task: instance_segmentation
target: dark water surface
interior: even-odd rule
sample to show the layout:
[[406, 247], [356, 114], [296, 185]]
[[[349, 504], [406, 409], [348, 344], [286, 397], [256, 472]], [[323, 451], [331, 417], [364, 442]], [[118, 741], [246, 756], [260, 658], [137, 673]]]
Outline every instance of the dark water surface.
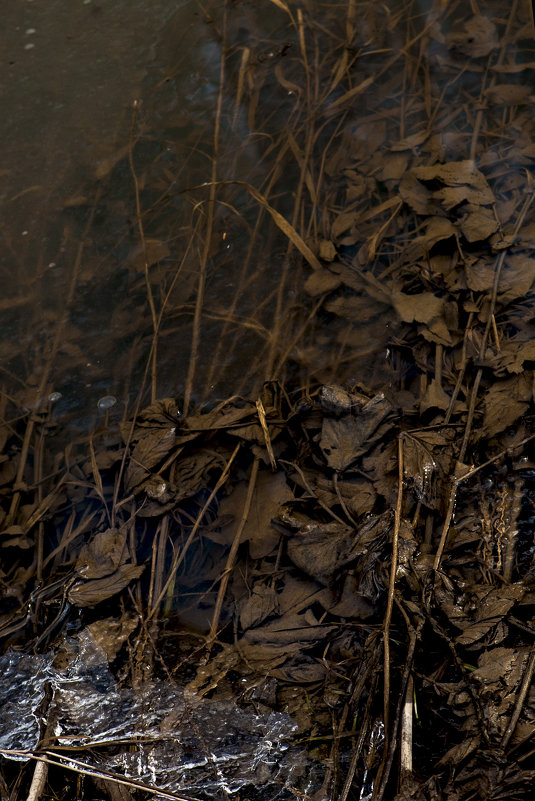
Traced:
[[[238, 386], [265, 344], [269, 333], [255, 311], [275, 287], [277, 266], [265, 272], [262, 288], [254, 274], [260, 259], [255, 255], [249, 278], [242, 273], [250, 221], [229, 205], [218, 205], [210, 222], [205, 192], [186, 199], [182, 190], [213, 178], [211, 163], [219, 88], [222, 84], [218, 177], [251, 181], [259, 155], [246, 139], [250, 129], [240, 105], [233, 96], [239, 55], [229, 62], [234, 73], [221, 74], [223, 10], [217, 4], [205, 9], [192, 2], [160, 0], [153, 2], [43, 2], [27, 0], [4, 8], [0, 48], [3, 55], [0, 175], [2, 320], [0, 359], [4, 388], [20, 408], [43, 404], [51, 393], [62, 394], [55, 411], [61, 420], [83, 430], [92, 424], [100, 397], [117, 396], [123, 415], [138, 393], [153, 340], [155, 319], [151, 314], [141, 236], [145, 236], [153, 310], [162, 317], [153, 381], [149, 378], [145, 395], [183, 395], [190, 370], [190, 395], [200, 398], [251, 387], [263, 374], [258, 361], [244, 387]], [[262, 46], [256, 11], [236, 8], [232, 22], [234, 39], [247, 40], [252, 33], [261, 58], [274, 60], [270, 40]], [[207, 306], [190, 368], [192, 320], [202, 262], [206, 271], [203, 304]], [[268, 7], [260, 14], [271, 35], [282, 22], [270, 23], [273, 12]], [[222, 331], [221, 320], [231, 307], [238, 322]], [[144, 231], [140, 232], [136, 218], [136, 180]], [[207, 227], [213, 230], [203, 257]], [[224, 349], [217, 345], [226, 333]]]

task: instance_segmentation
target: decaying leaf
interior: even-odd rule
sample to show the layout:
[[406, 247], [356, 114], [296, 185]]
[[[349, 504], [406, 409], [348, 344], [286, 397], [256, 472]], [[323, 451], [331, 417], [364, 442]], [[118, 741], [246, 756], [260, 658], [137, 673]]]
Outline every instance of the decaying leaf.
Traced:
[[392, 411], [391, 403], [382, 395], [378, 395], [354, 410], [354, 412], [341, 417], [325, 417], [322, 424], [320, 446], [328, 464], [334, 471], [341, 472], [350, 467], [356, 460], [370, 449], [374, 443], [374, 435], [379, 427]]
[[444, 300], [428, 292], [424, 292], [414, 295], [409, 295], [399, 290], [392, 292], [392, 303], [400, 317], [405, 322], [412, 322], [416, 321], [425, 323], [429, 323], [441, 315], [444, 307]]
[[488, 390], [485, 400], [485, 411], [482, 423], [476, 434], [476, 438], [489, 437], [503, 431], [509, 426], [513, 425], [526, 411], [532, 398], [532, 381], [529, 376], [524, 374], [515, 376], [498, 382]]
[[85, 607], [93, 606], [109, 598], [122, 590], [132, 581], [139, 578], [145, 567], [132, 564], [122, 564], [111, 574], [99, 579], [77, 582], [68, 590], [67, 597], [70, 602], [76, 606], [84, 608]]
[[496, 588], [481, 586], [474, 586], [471, 591], [473, 598], [472, 606], [467, 611], [450, 602], [443, 602], [442, 608], [454, 625], [463, 632], [456, 637], [457, 642], [462, 645], [471, 644], [483, 638], [493, 626], [497, 625], [518, 600], [522, 598], [525, 591], [520, 585], [508, 585]]
[[260, 627], [252, 628], [245, 632], [243, 639], [248, 643], [266, 647], [288, 645], [301, 647], [313, 644], [324, 639], [336, 628], [332, 625], [320, 624], [307, 618], [307, 614], [298, 614], [286, 613], [277, 619]]
[[94, 535], [90, 542], [81, 548], [75, 567], [76, 572], [85, 579], [95, 579], [110, 575], [116, 571], [118, 567], [129, 559], [129, 552], [126, 539], [126, 530], [107, 529]]
[[310, 274], [305, 283], [304, 289], [310, 296], [315, 297], [333, 291], [340, 285], [341, 281], [339, 277], [332, 274], [329, 270], [321, 269]]
[[172, 427], [148, 430], [138, 440], [133, 449], [125, 475], [124, 483], [127, 490], [133, 489], [149, 476], [152, 469], [168, 456], [176, 441], [176, 428]]
[[[37, 293], [44, 306], [31, 347], [0, 341], [4, 385], [0, 398], [0, 520], [3, 530], [0, 596], [8, 611], [0, 623], [0, 635], [25, 649], [34, 626], [36, 656], [65, 634], [64, 621], [83, 620], [79, 643], [92, 635], [104, 663], [114, 658], [141, 616], [164, 672], [200, 665], [185, 696], [194, 711], [239, 688], [246, 703], [284, 708], [301, 727], [300, 739], [327, 763], [338, 787], [296, 781], [296, 795], [394, 793], [399, 801], [531, 798], [533, 721], [532, 660], [534, 443], [535, 285], [533, 178], [535, 129], [531, 13], [524, 2], [500, 15], [498, 6], [436, 2], [426, 7], [352, 2], [343, 18], [325, 5], [319, 18], [277, 1], [290, 43], [266, 48], [260, 28], [229, 18], [223, 55], [241, 53], [222, 95], [228, 100], [218, 154], [219, 174], [254, 161], [254, 182], [216, 180], [189, 190], [197, 196], [183, 204], [175, 187], [183, 166], [171, 146], [157, 152], [154, 133], [135, 128], [133, 141], [100, 164], [97, 177], [104, 178], [139, 145], [159, 155], [136, 175], [146, 237], [143, 247], [132, 242], [132, 170], [126, 169], [128, 191], [123, 198], [121, 169], [94, 205], [93, 192], [82, 186], [61, 211], [68, 223], [59, 239], [69, 264], [82, 218], [89, 220], [77, 291], [62, 335], [50, 352], [44, 338], [56, 325], [47, 294], [26, 281], [0, 301], [8, 320]], [[103, 382], [95, 367], [117, 357], [128, 361], [128, 375], [141, 375], [156, 334], [152, 378], [189, 396], [184, 417], [175, 398], [157, 400], [121, 426], [123, 445], [113, 436], [114, 413], [100, 415], [92, 460], [77, 460], [84, 443], [69, 443], [66, 491], [57, 504], [44, 503], [58, 473], [47, 448], [71, 401], [54, 406], [57, 386], [44, 372], [53, 351], [54, 382], [64, 376], [89, 388]], [[110, 275], [118, 292], [103, 336], [100, 322], [85, 318], [89, 294], [110, 291]], [[390, 671], [390, 759], [383, 760], [383, 693]], [[9, 219], [4, 227], [7, 264], [28, 258], [19, 234], [9, 242]], [[287, 381], [265, 385], [258, 405], [258, 388], [269, 367]], [[58, 275], [63, 266], [44, 260], [37, 281]], [[38, 358], [26, 377], [16, 371], [33, 347]], [[213, 404], [213, 398], [241, 391], [242, 382], [257, 392]], [[281, 91], [285, 132], [270, 106]], [[193, 319], [201, 342], [188, 367]], [[135, 560], [151, 566], [135, 593], [126, 592], [143, 571]], [[247, 483], [254, 459], [261, 465], [252, 494]], [[182, 152], [199, 154], [207, 143], [203, 135]], [[204, 293], [194, 298], [202, 253]], [[180, 109], [173, 121], [181, 128], [189, 110]], [[417, 761], [413, 772], [407, 764], [407, 744]], [[245, 262], [235, 249], [249, 238]], [[268, 439], [272, 442], [271, 463], [264, 459]], [[194, 218], [181, 215], [193, 200]]]
[[127, 265], [134, 270], [141, 272], [145, 269], [145, 266], [150, 267], [168, 257], [170, 254], [169, 248], [165, 242], [155, 239], [146, 239], [143, 245], [136, 246], [130, 254], [127, 260]]
[[277, 594], [273, 587], [267, 586], [264, 584], [257, 584], [254, 588], [253, 592], [249, 597], [244, 600], [240, 606], [240, 625], [245, 630], [261, 624], [264, 620], [276, 612], [278, 608], [277, 598]]

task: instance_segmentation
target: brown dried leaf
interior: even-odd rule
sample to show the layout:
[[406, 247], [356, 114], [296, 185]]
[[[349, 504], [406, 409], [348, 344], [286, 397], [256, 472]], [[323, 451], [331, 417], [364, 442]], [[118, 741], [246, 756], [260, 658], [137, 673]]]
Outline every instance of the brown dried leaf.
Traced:
[[399, 188], [400, 195], [404, 201], [418, 214], [423, 215], [432, 215], [437, 209], [437, 205], [433, 200], [431, 191], [424, 186], [410, 170], [403, 177], [400, 183]]
[[351, 228], [352, 226], [357, 224], [358, 216], [355, 211], [346, 211], [338, 215], [334, 220], [331, 227], [331, 235], [334, 240], [339, 239], [341, 235]]
[[328, 465], [334, 470], [340, 472], [346, 469], [357, 459], [361, 452], [359, 448], [365, 441], [358, 419], [350, 415], [340, 419], [324, 418], [322, 428], [320, 446]]
[[447, 211], [463, 201], [467, 201], [476, 205], [492, 205], [495, 201], [494, 195], [485, 177], [476, 167], [472, 159], [455, 162], [425, 166], [415, 167], [410, 171], [420, 181], [427, 182], [440, 181], [446, 186], [431, 193], [432, 197], [438, 199]]
[[129, 255], [126, 261], [127, 266], [139, 272], [143, 272], [146, 266], [150, 267], [166, 258], [170, 255], [170, 251], [168, 247], [164, 242], [154, 239], [146, 239], [143, 246], [139, 245], [134, 248]]
[[460, 223], [461, 230], [466, 239], [470, 243], [487, 239], [499, 229], [499, 223], [493, 211], [484, 207], [475, 207], [470, 204], [466, 206], [461, 210], [466, 213]]
[[335, 630], [335, 626], [310, 622], [305, 614], [288, 613], [275, 620], [263, 626], [249, 629], [244, 635], [243, 640], [249, 643], [265, 646], [280, 645], [293, 648], [297, 645], [309, 645], [322, 640]]
[[74, 584], [67, 593], [67, 597], [70, 603], [83, 608], [95, 605], [109, 598], [122, 590], [133, 580], [139, 577], [144, 570], [144, 566], [139, 566], [131, 564], [122, 564], [115, 572], [109, 575], [104, 578], [81, 582]]
[[311, 273], [305, 283], [304, 288], [308, 295], [313, 297], [330, 292], [337, 288], [341, 283], [339, 276], [333, 275], [329, 270], [323, 269]]
[[455, 227], [451, 221], [444, 217], [438, 216], [433, 216], [426, 222], [425, 232], [425, 236], [421, 238], [425, 241], [428, 251], [438, 242], [448, 239], [451, 237], [456, 235], [456, 231]]
[[181, 454], [173, 463], [170, 469], [170, 481], [173, 486], [176, 500], [191, 497], [204, 487], [208, 486], [210, 470], [217, 465], [224, 466], [224, 459], [222, 455], [210, 450], [196, 450], [190, 455], [185, 456]]
[[[330, 523], [321, 523], [293, 513], [294, 529], [288, 541], [287, 552], [293, 563], [308, 575], [325, 585], [329, 585], [335, 575], [355, 561], [355, 574], [358, 578], [358, 591], [372, 603], [377, 599], [381, 583], [377, 571], [381, 569], [382, 553], [392, 522], [390, 514], [368, 517], [357, 531], [334, 521]], [[282, 513], [274, 522], [276, 526], [288, 531], [288, 521]]]
[[494, 383], [487, 391], [485, 397], [485, 414], [479, 430], [475, 432], [476, 439], [492, 436], [504, 430], [515, 423], [527, 410], [532, 398], [532, 382], [527, 375], [523, 374]]
[[475, 58], [486, 56], [499, 45], [499, 40], [495, 24], [485, 16], [479, 15], [475, 15], [464, 23], [464, 31], [452, 33], [448, 38], [448, 44], [452, 47], [461, 52], [469, 58]]
[[444, 305], [444, 299], [437, 297], [431, 292], [424, 292], [413, 295], [409, 295], [398, 289], [392, 290], [392, 303], [400, 317], [405, 322], [412, 322], [416, 321], [425, 323], [429, 323], [442, 314]]
[[353, 296], [349, 297], [338, 297], [325, 303], [325, 309], [331, 313], [351, 321], [356, 321], [360, 324], [368, 321], [372, 318], [379, 315], [384, 314], [389, 307], [385, 304], [376, 301], [364, 296]]
[[383, 165], [379, 173], [379, 178], [383, 181], [394, 180], [399, 181], [406, 172], [409, 159], [409, 154], [405, 151], [397, 151], [399, 152], [387, 153], [383, 153], [382, 160]]
[[287, 547], [288, 556], [296, 566], [303, 570], [306, 574], [327, 585], [337, 569], [345, 564], [353, 542], [353, 533], [351, 528], [336, 522], [322, 523], [292, 511], [284, 506], [277, 517], [273, 519], [273, 525], [279, 530], [290, 535]]
[[476, 642], [486, 635], [489, 630], [498, 624], [514, 605], [524, 595], [525, 589], [517, 583], [498, 587], [474, 586], [470, 590], [473, 600], [470, 611], [451, 601], [445, 601], [441, 603], [441, 607], [452, 623], [463, 632], [455, 640], [461, 645], [467, 645]]
[[[273, 643], [263, 644], [251, 643], [246, 640], [246, 638], [242, 638], [238, 644], [239, 653], [242, 659], [249, 665], [256, 669], [259, 674], [270, 675], [274, 669], [283, 664], [291, 655], [299, 653], [301, 649], [300, 643], [282, 645], [278, 645]], [[209, 664], [215, 660], [211, 659]]]
[[241, 407], [236, 406], [231, 403], [227, 403], [223, 404], [206, 414], [201, 414], [188, 416], [184, 421], [186, 428], [192, 431], [205, 431], [213, 429], [230, 429], [239, 425], [243, 425], [248, 417], [251, 417], [253, 423], [257, 424], [258, 420], [256, 406], [252, 401], [245, 401]]
[[[264, 557], [277, 547], [280, 537], [272, 528], [271, 521], [283, 504], [293, 499], [293, 495], [282, 472], [260, 471], [258, 475], [247, 520], [243, 529], [241, 542], [249, 540], [249, 551], [253, 559], [259, 559]], [[218, 542], [230, 545], [234, 539], [237, 527], [241, 520], [249, 488], [245, 482], [238, 484], [232, 493], [221, 501], [219, 509], [219, 515], [224, 518], [230, 518], [231, 522], [224, 526], [216, 538]]]
[[505, 261], [504, 267], [500, 276], [499, 293], [498, 297], [502, 303], [506, 303], [517, 298], [522, 298], [531, 290], [535, 282], [535, 258], [526, 254], [508, 254]]
[[262, 583], [256, 583], [250, 596], [240, 603], [240, 625], [244, 631], [258, 625], [278, 610], [277, 593], [273, 587]]
[[296, 614], [302, 611], [310, 608], [313, 604], [317, 602], [324, 606], [330, 601], [330, 592], [317, 583], [301, 576], [297, 577], [287, 573], [284, 579], [284, 585], [278, 596], [278, 603], [280, 614], [285, 614], [291, 612]]
[[[478, 660], [478, 666], [472, 674], [472, 678], [476, 685], [478, 694], [485, 706], [486, 717], [489, 723], [490, 732], [501, 736], [507, 727], [523, 676], [530, 649], [526, 647], [517, 648], [495, 647], [482, 652]], [[533, 728], [533, 720], [529, 721]]]
[[320, 442], [320, 446], [329, 466], [336, 471], [340, 472], [348, 468], [354, 461], [365, 453], [373, 446], [375, 439], [373, 435], [393, 410], [391, 404], [383, 395], [379, 394], [365, 403], [361, 408], [356, 407], [352, 414], [334, 419], [327, 416], [323, 418]]
[[513, 373], [520, 373], [522, 372], [525, 361], [535, 361], [535, 341], [530, 341], [524, 342], [511, 339], [501, 344], [501, 351], [485, 360], [485, 364], [493, 368], [498, 375], [503, 375], [504, 372]]
[[319, 395], [319, 401], [322, 409], [330, 414], [341, 415], [349, 414], [353, 409], [360, 408], [367, 402], [368, 398], [364, 396], [359, 396], [350, 392], [340, 385], [333, 384], [322, 386]]
[[179, 422], [181, 415], [176, 402], [173, 398], [163, 398], [144, 408], [137, 417], [136, 422], [136, 428], [157, 427], [162, 426], [167, 427], [170, 423], [175, 425]]
[[317, 658], [314, 658], [305, 654], [300, 654], [280, 667], [270, 670], [271, 675], [286, 682], [290, 682], [297, 685], [320, 682], [324, 679], [328, 671], [327, 667]]
[[164, 429], [152, 429], [139, 438], [131, 453], [125, 473], [124, 484], [127, 491], [134, 488], [147, 478], [152, 469], [162, 461], [169, 453], [175, 444], [176, 438], [176, 427]]
[[126, 541], [126, 530], [109, 529], [96, 533], [90, 542], [82, 546], [75, 564], [75, 571], [86, 579], [100, 578], [111, 574], [123, 563], [129, 559], [129, 553]]
[[473, 290], [479, 292], [487, 291], [491, 290], [494, 282], [495, 269], [495, 265], [484, 259], [478, 259], [476, 260], [467, 260], [465, 266], [465, 274], [468, 287]]
[[335, 246], [333, 242], [329, 240], [321, 240], [319, 244], [319, 255], [321, 259], [328, 262], [332, 262], [336, 256], [336, 250]]
[[342, 577], [342, 591], [337, 589], [335, 602], [326, 608], [328, 612], [343, 618], [365, 620], [372, 616], [376, 610], [371, 601], [359, 592], [359, 581], [357, 577], [351, 573]]
[[528, 84], [496, 84], [491, 86], [486, 90], [486, 95], [491, 102], [500, 105], [514, 105], [525, 104], [529, 99], [533, 91], [533, 87]]

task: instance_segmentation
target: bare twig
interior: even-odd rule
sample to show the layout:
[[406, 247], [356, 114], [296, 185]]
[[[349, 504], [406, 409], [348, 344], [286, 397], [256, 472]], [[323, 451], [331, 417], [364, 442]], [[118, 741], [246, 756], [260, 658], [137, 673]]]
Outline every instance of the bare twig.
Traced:
[[517, 724], [525, 702], [527, 694], [531, 686], [535, 665], [535, 646], [532, 646], [523, 679], [511, 718], [500, 743], [500, 747], [505, 751], [515, 730]]
[[172, 563], [168, 578], [162, 588], [160, 593], [153, 603], [152, 609], [149, 613], [147, 619], [147, 623], [156, 613], [170, 586], [175, 580], [177, 571], [197, 533], [205, 517], [206, 513], [217, 494], [228, 478], [231, 466], [240, 449], [241, 445], [239, 442], [235, 448], [221, 475], [196, 518], [194, 525], [185, 543], [175, 556]]
[[398, 546], [401, 521], [403, 494], [403, 474], [404, 469], [403, 458], [403, 438], [401, 435], [398, 439], [398, 492], [395, 513], [395, 519], [393, 536], [389, 586], [387, 604], [383, 626], [384, 654], [384, 715], [385, 737], [385, 749], [387, 748], [388, 742], [389, 711], [390, 701], [390, 628], [393, 608], [398, 556]]
[[223, 15], [223, 43], [221, 49], [219, 80], [219, 87], [214, 127], [212, 167], [209, 195], [206, 217], [206, 234], [200, 260], [198, 284], [193, 325], [191, 349], [184, 395], [184, 414], [188, 412], [193, 393], [195, 376], [200, 344], [202, 311], [203, 309], [209, 256], [212, 245], [213, 226], [216, 195], [220, 138], [221, 118], [224, 90], [226, 46], [227, 7], [225, 3]]
[[248, 490], [240, 522], [234, 536], [233, 542], [227, 558], [224, 572], [221, 579], [210, 630], [207, 640], [207, 647], [210, 649], [216, 637], [222, 608], [228, 584], [233, 567], [243, 531], [247, 522], [248, 517], [256, 484], [259, 466], [259, 459], [256, 457], [253, 463], [249, 480]]

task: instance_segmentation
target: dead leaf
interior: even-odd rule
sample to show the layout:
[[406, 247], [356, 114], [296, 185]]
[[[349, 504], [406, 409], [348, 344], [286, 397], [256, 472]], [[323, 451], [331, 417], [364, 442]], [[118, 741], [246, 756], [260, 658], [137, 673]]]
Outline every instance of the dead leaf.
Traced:
[[331, 226], [331, 235], [336, 241], [344, 233], [357, 223], [357, 215], [355, 211], [345, 211], [338, 215], [334, 220]]
[[518, 374], [522, 372], [525, 361], [535, 361], [535, 341], [523, 341], [512, 338], [501, 343], [501, 348], [499, 352], [489, 356], [485, 360], [485, 365], [492, 367], [497, 375], [502, 375], [506, 372], [513, 374]]
[[[274, 473], [270, 471], [259, 471], [247, 519], [242, 533], [241, 542], [249, 540], [249, 551], [253, 559], [261, 559], [268, 555], [278, 544], [280, 537], [273, 529], [271, 525], [271, 519], [275, 517], [281, 505], [293, 499], [293, 494], [288, 486], [285, 476], [282, 472]], [[215, 539], [221, 543], [231, 545], [234, 540], [237, 527], [241, 520], [248, 492], [248, 485], [243, 482], [236, 486], [232, 493], [221, 501], [219, 508], [218, 515], [231, 521], [224, 526]]]
[[67, 593], [67, 597], [70, 603], [83, 608], [95, 605], [109, 598], [122, 590], [133, 580], [139, 578], [145, 567], [131, 564], [121, 564], [115, 572], [109, 575], [104, 578], [78, 582], [71, 587]]
[[507, 429], [510, 425], [514, 425], [517, 421], [528, 409], [532, 398], [532, 382], [527, 375], [523, 374], [494, 383], [488, 390], [485, 396], [485, 411], [482, 423], [475, 435], [476, 439], [492, 436]]
[[489, 87], [486, 92], [487, 98], [493, 103], [499, 105], [517, 105], [527, 103], [533, 91], [533, 87], [525, 84], [494, 84]]
[[462, 53], [470, 59], [486, 56], [499, 45], [499, 40], [495, 24], [489, 19], [482, 15], [475, 15], [463, 24], [464, 31], [457, 31], [449, 35], [448, 40], [448, 45], [454, 48]]
[[[456, 642], [462, 645], [469, 645], [483, 638], [491, 628], [497, 625], [518, 600], [523, 597], [525, 590], [519, 583], [497, 587], [490, 587], [483, 585], [474, 585], [470, 591], [473, 601], [468, 611], [451, 601], [445, 601], [441, 603], [441, 607], [452, 623], [463, 632], [456, 637]], [[467, 588], [465, 593], [469, 594]]]
[[127, 266], [138, 272], [144, 272], [145, 266], [151, 267], [155, 264], [165, 259], [170, 255], [170, 251], [166, 243], [162, 241], [154, 239], [145, 239], [143, 245], [136, 246], [129, 255], [126, 261]]
[[277, 594], [273, 587], [262, 583], [257, 583], [254, 587], [251, 595], [244, 600], [240, 605], [240, 625], [244, 631], [260, 624], [267, 618], [278, 611]]
[[325, 310], [345, 319], [357, 321], [362, 324], [377, 316], [384, 315], [386, 310], [390, 307], [365, 296], [353, 296], [347, 297], [341, 296], [325, 302]]
[[337, 276], [332, 274], [329, 270], [321, 269], [311, 273], [305, 283], [304, 288], [308, 295], [315, 297], [332, 291], [340, 286], [341, 282], [340, 278]]
[[277, 619], [260, 627], [252, 628], [246, 631], [242, 639], [247, 643], [265, 646], [275, 645], [280, 646], [298, 646], [310, 645], [326, 638], [336, 627], [332, 625], [308, 623], [305, 614], [286, 613]]
[[148, 477], [152, 469], [162, 461], [169, 453], [175, 444], [176, 438], [176, 426], [165, 429], [152, 429], [139, 438], [132, 451], [125, 473], [124, 484], [127, 491], [132, 490]]
[[499, 226], [498, 220], [492, 210], [484, 207], [473, 206], [472, 204], [468, 204], [462, 207], [462, 211], [464, 215], [459, 223], [461, 230], [467, 241], [471, 243], [487, 239], [498, 230]]
[[123, 563], [129, 559], [129, 555], [125, 530], [109, 529], [94, 535], [90, 542], [82, 546], [75, 564], [75, 571], [86, 579], [100, 578], [111, 574]]
[[409, 295], [398, 289], [392, 292], [392, 303], [400, 317], [405, 322], [412, 322], [416, 321], [426, 323], [430, 322], [441, 315], [444, 307], [444, 300], [429, 292], [423, 292], [413, 295]]
[[329, 240], [321, 240], [319, 244], [319, 257], [323, 260], [328, 262], [332, 262], [335, 258], [337, 254], [335, 246], [333, 242]]
[[344, 471], [358, 458], [368, 451], [374, 443], [374, 434], [382, 423], [392, 413], [392, 407], [389, 401], [383, 395], [379, 394], [362, 405], [360, 401], [356, 403], [351, 414], [335, 418], [325, 416], [322, 423], [320, 447], [330, 468], [338, 472]]

